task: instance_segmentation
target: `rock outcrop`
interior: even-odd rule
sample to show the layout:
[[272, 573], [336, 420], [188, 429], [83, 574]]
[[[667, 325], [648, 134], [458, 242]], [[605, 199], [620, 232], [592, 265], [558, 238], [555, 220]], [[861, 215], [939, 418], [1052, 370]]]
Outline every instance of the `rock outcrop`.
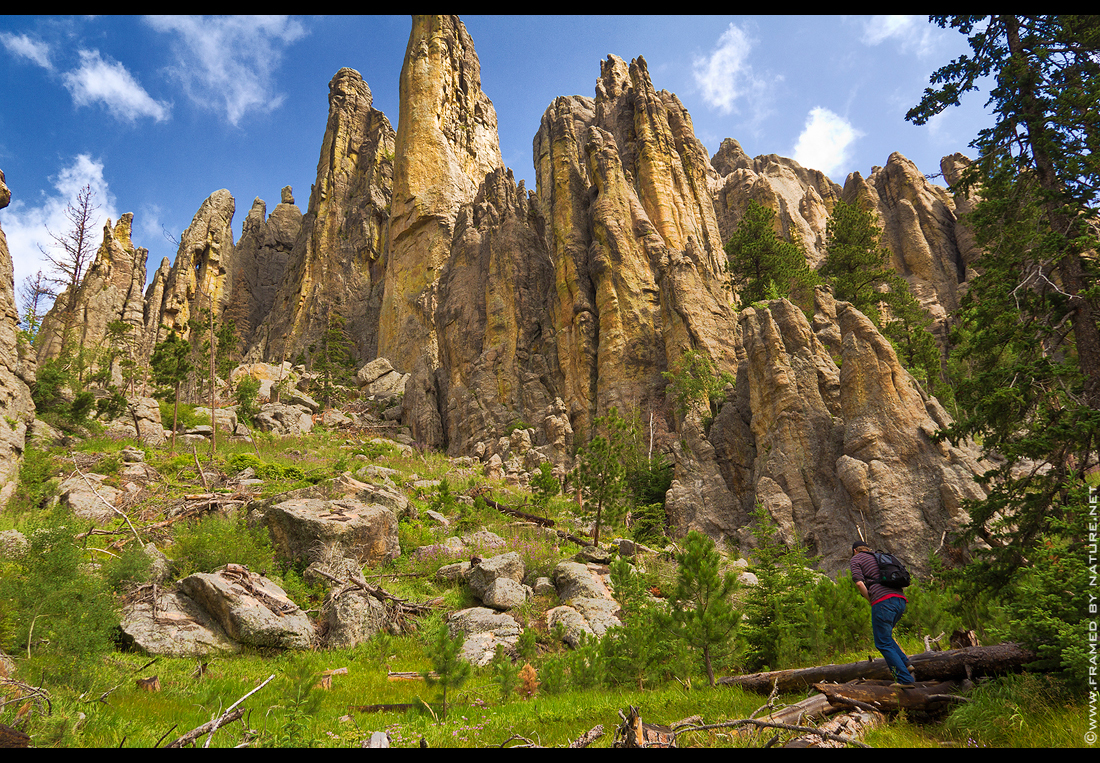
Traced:
[[[14, 489], [28, 429], [35, 417], [29, 388], [35, 380], [35, 358], [30, 348], [19, 339], [18, 329], [19, 316], [15, 295], [13, 266], [5, 235], [0, 228], [0, 510], [6, 504]], [[11, 195], [0, 170], [0, 210], [9, 205]]]
[[933, 319], [933, 331], [943, 344], [946, 339], [948, 314], [958, 308], [958, 285], [966, 279], [966, 262], [959, 250], [956, 234], [956, 220], [954, 200], [946, 190], [930, 183], [910, 160], [896, 152], [890, 155], [885, 167], [876, 167], [866, 180], [857, 171], [847, 178], [842, 195], [844, 202], [875, 212], [883, 231], [883, 244], [891, 253], [891, 266], [908, 281], [913, 294]]
[[716, 213], [722, 242], [731, 237], [750, 201], [755, 201], [776, 211], [777, 233], [789, 240], [797, 238], [803, 246], [811, 267], [817, 267], [824, 260], [827, 222], [841, 194], [841, 188], [820, 171], [803, 167], [791, 159], [770, 154], [750, 159], [735, 140], [726, 138], [710, 162], [719, 177], [712, 180]]
[[385, 115], [373, 108], [370, 88], [357, 71], [344, 67], [329, 82], [329, 114], [309, 204], [288, 259], [284, 276], [275, 295], [270, 312], [254, 337], [252, 355], [274, 362], [309, 354], [336, 315], [340, 317], [356, 358], [365, 362], [377, 356], [379, 311], [381, 307], [386, 238], [393, 173], [395, 133]]
[[[148, 250], [133, 245], [131, 238], [133, 214], [125, 213], [113, 227], [109, 219], [104, 227], [102, 242], [75, 295], [70, 288], [62, 292], [43, 320], [36, 339], [38, 362], [42, 363], [61, 354], [63, 341], [92, 352], [103, 351], [113, 347], [116, 357], [110, 368], [112, 383], [121, 388], [123, 382], [121, 360], [128, 358], [136, 362], [144, 359], [139, 354], [143, 343], [144, 327], [144, 296]], [[112, 336], [108, 326], [119, 321], [125, 325], [125, 332]], [[100, 358], [86, 356], [84, 361], [94, 368], [99, 364]]]
[[753, 504], [759, 500], [776, 522], [785, 541], [800, 537], [829, 570], [842, 568], [859, 533], [873, 545], [900, 555], [916, 569], [923, 572], [929, 553], [967, 521], [961, 501], [983, 495], [972, 476], [980, 471], [975, 450], [933, 442], [932, 433], [950, 420], [934, 398], [929, 398], [900, 364], [891, 346], [860, 312], [819, 290], [813, 325], [786, 299], [743, 311], [740, 320], [744, 357], [739, 370], [736, 399], [725, 405], [705, 438], [699, 431], [688, 434], [689, 449], [678, 449], [677, 478], [668, 496], [669, 511], [682, 532], [695, 528], [747, 548], [753, 543], [747, 529]]

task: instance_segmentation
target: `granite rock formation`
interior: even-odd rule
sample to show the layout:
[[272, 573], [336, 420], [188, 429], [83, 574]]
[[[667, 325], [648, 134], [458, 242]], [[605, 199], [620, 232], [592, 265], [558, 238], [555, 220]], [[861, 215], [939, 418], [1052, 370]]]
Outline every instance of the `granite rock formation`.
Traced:
[[[386, 235], [393, 178], [394, 132], [384, 114], [373, 108], [371, 91], [357, 71], [344, 67], [329, 82], [329, 115], [307, 212], [302, 218], [284, 272], [266, 319], [251, 342], [250, 356], [275, 362], [309, 353], [329, 324], [330, 314], [340, 315], [358, 360], [372, 360], [377, 352], [378, 314], [381, 307]], [[267, 222], [270, 230], [279, 208]]]
[[[35, 358], [29, 347], [19, 339], [18, 330], [19, 316], [15, 296], [13, 266], [5, 235], [0, 228], [0, 509], [4, 506], [14, 490], [28, 429], [35, 416], [30, 390], [35, 378]], [[9, 205], [11, 194], [0, 170], [0, 210]]]
[[930, 551], [941, 547], [946, 537], [966, 523], [962, 501], [983, 495], [972, 476], [980, 471], [976, 450], [933, 442], [932, 434], [949, 420], [936, 400], [927, 396], [900, 364], [891, 346], [861, 312], [819, 290], [813, 324], [785, 299], [742, 311], [739, 322], [743, 352], [735, 400], [724, 406], [707, 435], [696, 429], [688, 434], [688, 448], [677, 445], [677, 478], [668, 496], [669, 511], [683, 533], [695, 528], [746, 548], [753, 543], [747, 528], [754, 503], [760, 502], [777, 523], [786, 542], [798, 535], [830, 570], [843, 567], [853, 540], [861, 535], [874, 546], [902, 555], [917, 571], [923, 571]]
[[234, 281], [229, 285], [230, 293], [229, 305], [224, 317], [233, 320], [243, 348], [253, 345], [259, 326], [272, 312], [277, 290], [283, 280], [291, 253], [302, 225], [302, 213], [295, 204], [291, 187], [282, 188], [281, 200], [269, 217], [266, 212], [266, 203], [257, 197], [242, 225], [242, 235], [234, 248], [235, 272]]
[[[119, 343], [120, 358], [127, 354], [137, 361], [144, 334], [144, 298], [142, 292], [145, 287], [147, 250], [133, 245], [131, 239], [132, 213], [125, 213], [113, 227], [109, 219], [104, 227], [102, 242], [75, 295], [68, 288], [61, 293], [43, 320], [36, 339], [38, 363], [60, 356], [68, 322], [69, 341], [82, 348], [106, 348], [113, 342]], [[114, 340], [109, 338], [108, 325], [116, 321], [123, 321], [127, 327], [126, 335]], [[117, 359], [110, 370], [113, 383], [122, 387], [121, 364]], [[94, 366], [98, 359], [89, 357], [85, 360]]]
[[157, 342], [164, 341], [172, 329], [185, 338], [190, 335], [189, 320], [199, 315], [201, 310], [213, 308], [216, 319], [223, 317], [230, 296], [228, 286], [234, 282], [236, 274], [232, 254], [234, 245], [231, 225], [235, 210], [235, 201], [228, 190], [220, 189], [205, 200], [181, 238], [176, 258], [165, 282], [158, 324], [148, 327], [156, 330]]
[[[674, 95], [654, 90], [643, 58], [628, 64], [613, 55], [603, 62], [594, 100], [577, 96], [557, 98], [545, 112], [534, 145], [539, 205], [544, 214], [556, 281], [552, 317], [562, 378], [561, 395], [573, 430], [589, 431], [593, 420], [611, 409], [665, 412], [663, 371], [688, 348], [706, 353], [722, 368], [733, 366], [734, 324], [730, 296], [722, 286], [723, 254], [708, 181], [714, 174], [702, 145], [694, 136], [689, 115]], [[660, 414], [655, 425], [666, 433], [670, 422]]]

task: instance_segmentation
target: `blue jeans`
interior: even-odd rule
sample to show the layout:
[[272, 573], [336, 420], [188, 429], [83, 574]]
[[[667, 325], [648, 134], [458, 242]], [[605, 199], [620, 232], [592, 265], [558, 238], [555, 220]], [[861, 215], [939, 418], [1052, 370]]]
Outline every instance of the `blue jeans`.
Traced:
[[905, 684], [914, 683], [914, 679], [907, 669], [908, 659], [893, 637], [893, 629], [906, 610], [906, 601], [899, 597], [890, 597], [872, 605], [872, 628], [875, 646], [881, 652], [892, 672], [896, 682]]

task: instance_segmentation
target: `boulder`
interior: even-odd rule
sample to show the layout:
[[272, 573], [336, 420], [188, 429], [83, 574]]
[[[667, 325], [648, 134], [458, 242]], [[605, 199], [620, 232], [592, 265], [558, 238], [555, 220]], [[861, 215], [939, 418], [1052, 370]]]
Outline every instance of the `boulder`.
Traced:
[[59, 501], [78, 517], [100, 524], [104, 524], [118, 516], [112, 509], [121, 494], [120, 490], [104, 484], [105, 476], [92, 473], [76, 474], [62, 481], [58, 488]]
[[576, 598], [595, 598], [612, 599], [611, 592], [595, 570], [587, 565], [576, 562], [563, 561], [554, 568], [553, 576], [560, 600], [567, 603]]
[[262, 406], [260, 412], [253, 417], [253, 424], [256, 429], [282, 436], [297, 436], [311, 432], [313, 425], [311, 411], [304, 406], [294, 405], [287, 405], [280, 403], [269, 403]]
[[460, 633], [466, 635], [460, 657], [476, 666], [488, 665], [494, 657], [498, 645], [514, 647], [522, 633], [522, 629], [517, 621], [509, 615], [482, 607], [477, 607], [454, 612], [447, 616], [447, 625], [452, 639]]
[[327, 626], [325, 638], [327, 645], [331, 648], [344, 648], [353, 647], [366, 641], [385, 628], [389, 619], [386, 607], [375, 598], [362, 591], [354, 590], [345, 592], [335, 599], [332, 591], [327, 595], [322, 608], [322, 617]]
[[523, 604], [528, 596], [528, 588], [521, 583], [525, 575], [525, 565], [517, 552], [510, 552], [501, 555], [481, 560], [471, 567], [466, 577], [471, 590], [486, 606], [499, 610], [506, 610]]
[[392, 510], [377, 504], [369, 504], [354, 498], [330, 500], [303, 498], [280, 502], [264, 513], [264, 521], [270, 531], [278, 554], [285, 559], [305, 559], [318, 547], [338, 543], [351, 555], [364, 564], [372, 566], [397, 557], [400, 553], [397, 529], [397, 518]]
[[184, 657], [240, 652], [240, 644], [229, 638], [222, 626], [191, 598], [183, 593], [172, 591], [159, 591], [154, 606], [151, 596], [138, 599], [125, 608], [120, 626], [124, 642], [149, 654]]
[[313, 624], [307, 614], [291, 601], [280, 587], [265, 577], [248, 571], [244, 566], [231, 564], [212, 573], [201, 573], [189, 576], [180, 583], [180, 589], [211, 615], [231, 638], [243, 644], [260, 647], [307, 649], [311, 647], [315, 639]]

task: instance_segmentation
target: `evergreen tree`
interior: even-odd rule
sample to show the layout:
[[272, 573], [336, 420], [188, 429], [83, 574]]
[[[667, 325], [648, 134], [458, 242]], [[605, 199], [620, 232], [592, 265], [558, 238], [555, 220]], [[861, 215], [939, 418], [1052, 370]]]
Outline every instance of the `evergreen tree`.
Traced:
[[598, 546], [602, 524], [606, 519], [617, 517], [624, 507], [628, 425], [619, 415], [617, 409], [613, 407], [605, 417], [598, 418], [595, 423], [597, 428], [607, 432], [606, 436], [601, 434], [595, 436], [578, 452], [576, 478], [583, 491], [587, 503], [595, 503], [595, 525], [593, 543]]
[[776, 233], [775, 211], [751, 200], [733, 235], [725, 246], [728, 261], [729, 285], [739, 293], [741, 307], [745, 308], [761, 300], [787, 297], [795, 288], [812, 285], [815, 279], [807, 264], [804, 252], [797, 241], [785, 241]]
[[430, 671], [423, 671], [422, 676], [429, 687], [439, 686], [442, 691], [442, 718], [446, 718], [448, 703], [448, 692], [459, 688], [471, 677], [472, 665], [460, 656], [465, 637], [461, 634], [453, 638], [449, 634], [447, 626], [441, 623], [429, 640], [428, 646], [430, 651], [434, 674]]
[[735, 609], [731, 598], [739, 583], [732, 572], [721, 573], [721, 558], [710, 538], [694, 530], [685, 539], [684, 551], [677, 555], [678, 568], [676, 586], [668, 600], [670, 608], [666, 622], [674, 633], [692, 649], [700, 653], [710, 687], [715, 685], [714, 662], [719, 656], [728, 651], [741, 619], [741, 613]]
[[322, 334], [319, 347], [311, 347], [311, 359], [313, 368], [320, 374], [320, 387], [319, 394], [322, 402], [326, 407], [332, 404], [336, 385], [346, 385], [350, 383], [354, 373], [355, 360], [352, 350], [352, 344], [345, 332], [346, 320], [336, 312], [330, 312], [326, 329]]
[[[978, 436], [986, 452], [1000, 455], [1000, 466], [983, 476], [988, 498], [969, 503], [969, 537], [980, 536], [989, 546], [969, 572], [974, 583], [1017, 596], [1022, 587], [1039, 578], [1031, 569], [1050, 547], [1085, 548], [1087, 525], [1077, 513], [1088, 499], [1083, 474], [1097, 465], [1100, 442], [1100, 267], [1096, 261], [1097, 195], [1100, 190], [1100, 123], [1094, 118], [1100, 105], [1100, 18], [1093, 16], [943, 16], [932, 20], [966, 34], [972, 51], [936, 71], [921, 102], [906, 117], [922, 125], [992, 75], [996, 80], [988, 101], [997, 120], [971, 143], [978, 153], [956, 190], [975, 190], [981, 197], [968, 221], [983, 251], [958, 316], [959, 330], [954, 333], [957, 366], [965, 371], [956, 393], [963, 415], [944, 433], [951, 441]], [[1083, 621], [1085, 590], [1064, 593], [1078, 606], [1059, 611], [1069, 631]], [[1017, 631], [1031, 643], [1041, 629], [1024, 618]], [[1070, 669], [1072, 649], [1062, 652]]]
[[808, 653], [816, 652], [824, 640], [824, 617], [812, 594], [815, 583], [814, 574], [809, 568], [811, 563], [802, 544], [796, 541], [789, 549], [778, 537], [778, 528], [762, 504], [758, 503], [753, 511], [754, 522], [752, 532], [756, 541], [751, 569], [759, 582], [749, 588], [745, 603], [745, 617], [741, 631], [747, 647], [747, 659], [753, 669], [778, 669], [801, 661]]
[[867, 316], [892, 344], [902, 363], [933, 392], [940, 386], [940, 352], [930, 331], [931, 320], [913, 295], [908, 284], [890, 265], [890, 254], [881, 244], [881, 229], [876, 225], [873, 213], [839, 201], [827, 225], [826, 256], [819, 273], [833, 289], [836, 299], [848, 302]]
[[187, 341], [180, 338], [173, 329], [165, 341], [158, 344], [155, 348], [150, 361], [154, 381], [161, 389], [160, 393], [162, 397], [167, 393], [172, 393], [175, 401], [173, 419], [172, 451], [174, 454], [175, 432], [177, 427], [181, 387], [191, 370], [191, 348]]

